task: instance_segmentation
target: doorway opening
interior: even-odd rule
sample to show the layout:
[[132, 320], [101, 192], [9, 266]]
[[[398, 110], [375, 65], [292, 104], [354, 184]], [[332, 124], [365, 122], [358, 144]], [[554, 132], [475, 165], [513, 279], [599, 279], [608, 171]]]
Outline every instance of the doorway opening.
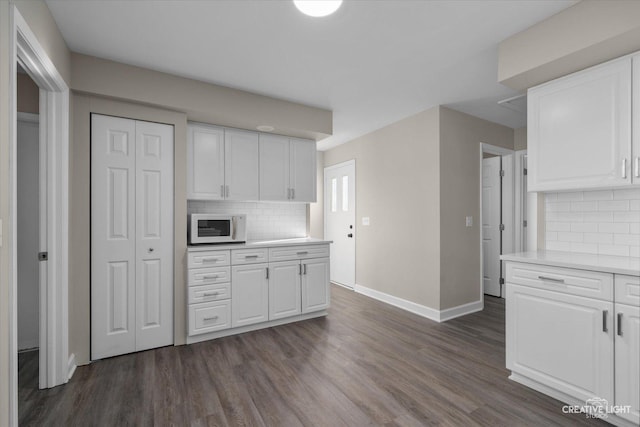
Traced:
[[38, 200], [38, 224], [39, 252], [47, 252], [38, 264], [38, 334], [37, 338], [38, 348], [38, 388], [47, 388], [66, 383], [75, 369], [74, 358], [68, 350], [68, 192], [69, 106], [69, 88], [29, 27], [15, 5], [11, 3], [9, 7], [9, 22], [12, 33], [9, 54], [10, 59], [8, 125], [9, 143], [8, 170], [1, 172], [9, 183], [7, 197], [10, 209], [6, 221], [8, 232], [2, 243], [9, 249], [1, 255], [7, 257], [9, 290], [8, 316], [9, 320], [9, 375], [7, 380], [9, 392], [9, 425], [18, 425], [18, 349], [18, 326], [19, 263], [21, 259], [18, 242], [21, 237], [19, 233], [18, 189], [20, 168], [18, 157], [18, 135], [19, 131], [18, 102], [18, 65], [35, 82], [39, 93], [38, 107], [39, 121], [37, 128], [38, 142]]
[[514, 252], [515, 220], [514, 151], [482, 143], [480, 154], [480, 169], [481, 173], [480, 186], [480, 216], [481, 232], [480, 236], [481, 254], [481, 294], [497, 297], [504, 297], [503, 289], [505, 280], [504, 267], [500, 255]]
[[351, 289], [355, 288], [355, 232], [356, 218], [355, 193], [356, 189], [355, 182], [355, 159], [350, 161], [324, 168], [324, 221], [325, 239], [333, 241], [330, 256], [330, 281], [337, 284]]

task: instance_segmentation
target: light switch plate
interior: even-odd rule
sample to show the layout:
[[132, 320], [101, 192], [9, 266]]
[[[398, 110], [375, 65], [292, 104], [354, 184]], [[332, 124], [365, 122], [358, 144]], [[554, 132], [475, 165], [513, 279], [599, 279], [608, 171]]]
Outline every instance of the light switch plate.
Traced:
[[369, 226], [370, 224], [370, 218], [368, 217], [362, 217], [362, 225], [365, 226]]
[[472, 227], [473, 223], [473, 217], [471, 216], [466, 216], [466, 227]]

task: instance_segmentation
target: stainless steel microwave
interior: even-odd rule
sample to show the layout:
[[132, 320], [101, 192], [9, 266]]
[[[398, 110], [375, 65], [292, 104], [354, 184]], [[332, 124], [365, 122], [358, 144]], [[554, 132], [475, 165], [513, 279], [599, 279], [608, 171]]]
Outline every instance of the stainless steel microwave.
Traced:
[[238, 215], [210, 214], [190, 214], [188, 217], [188, 244], [208, 244], [223, 243], [246, 242], [246, 215], [242, 214]]

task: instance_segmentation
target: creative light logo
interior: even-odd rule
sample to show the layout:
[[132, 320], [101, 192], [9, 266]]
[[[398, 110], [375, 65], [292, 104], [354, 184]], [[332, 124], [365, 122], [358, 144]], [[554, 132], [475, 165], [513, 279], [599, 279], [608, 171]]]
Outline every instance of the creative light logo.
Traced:
[[593, 397], [585, 401], [585, 405], [566, 405], [562, 407], [562, 412], [569, 414], [575, 413], [576, 414], [584, 414], [588, 418], [606, 419], [611, 414], [629, 413], [631, 409], [631, 405], [609, 405], [609, 402], [605, 399], [598, 397]]

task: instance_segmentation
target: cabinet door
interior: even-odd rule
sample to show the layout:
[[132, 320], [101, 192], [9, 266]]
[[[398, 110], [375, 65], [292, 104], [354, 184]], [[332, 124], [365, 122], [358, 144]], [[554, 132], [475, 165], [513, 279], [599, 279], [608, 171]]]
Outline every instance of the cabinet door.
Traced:
[[288, 200], [290, 193], [290, 149], [289, 138], [277, 135], [259, 134], [259, 141], [260, 189], [260, 200]]
[[329, 258], [322, 258], [320, 259], [312, 259], [302, 261], [302, 312], [305, 313], [327, 309], [330, 303], [329, 268]]
[[316, 172], [317, 168], [316, 161], [316, 145], [314, 141], [295, 139], [291, 139], [290, 150], [290, 186], [292, 190], [292, 200], [300, 202], [316, 202]]
[[232, 292], [232, 327], [237, 327], [268, 321], [268, 284], [267, 271], [268, 263], [236, 266], [232, 268], [232, 280], [231, 284]]
[[633, 84], [632, 82], [633, 92], [632, 96], [633, 100], [633, 125], [632, 158], [632, 180], [633, 184], [640, 185], [640, 103], [640, 54], [633, 56]]
[[196, 125], [190, 124], [188, 128], [187, 155], [188, 164], [187, 173], [187, 199], [218, 200], [223, 198], [224, 180], [224, 129], [214, 126]]
[[628, 405], [632, 407], [630, 413], [618, 413], [619, 416], [638, 425], [640, 424], [640, 307], [621, 304], [616, 304], [616, 326], [615, 349], [615, 405]]
[[631, 183], [631, 58], [625, 58], [586, 70], [531, 89], [528, 93], [528, 191], [546, 191], [620, 186]]
[[301, 265], [299, 261], [287, 261], [283, 262], [269, 263], [270, 274], [269, 283], [269, 320], [273, 320], [296, 315], [301, 313]]
[[259, 200], [259, 164], [258, 133], [252, 132], [229, 129], [225, 129], [225, 198], [228, 200]]
[[604, 301], [515, 285], [507, 283], [506, 316], [506, 356], [507, 368], [518, 374], [539, 382], [584, 402], [588, 399], [599, 397], [613, 402], [613, 339], [614, 335], [613, 312], [613, 303]]

